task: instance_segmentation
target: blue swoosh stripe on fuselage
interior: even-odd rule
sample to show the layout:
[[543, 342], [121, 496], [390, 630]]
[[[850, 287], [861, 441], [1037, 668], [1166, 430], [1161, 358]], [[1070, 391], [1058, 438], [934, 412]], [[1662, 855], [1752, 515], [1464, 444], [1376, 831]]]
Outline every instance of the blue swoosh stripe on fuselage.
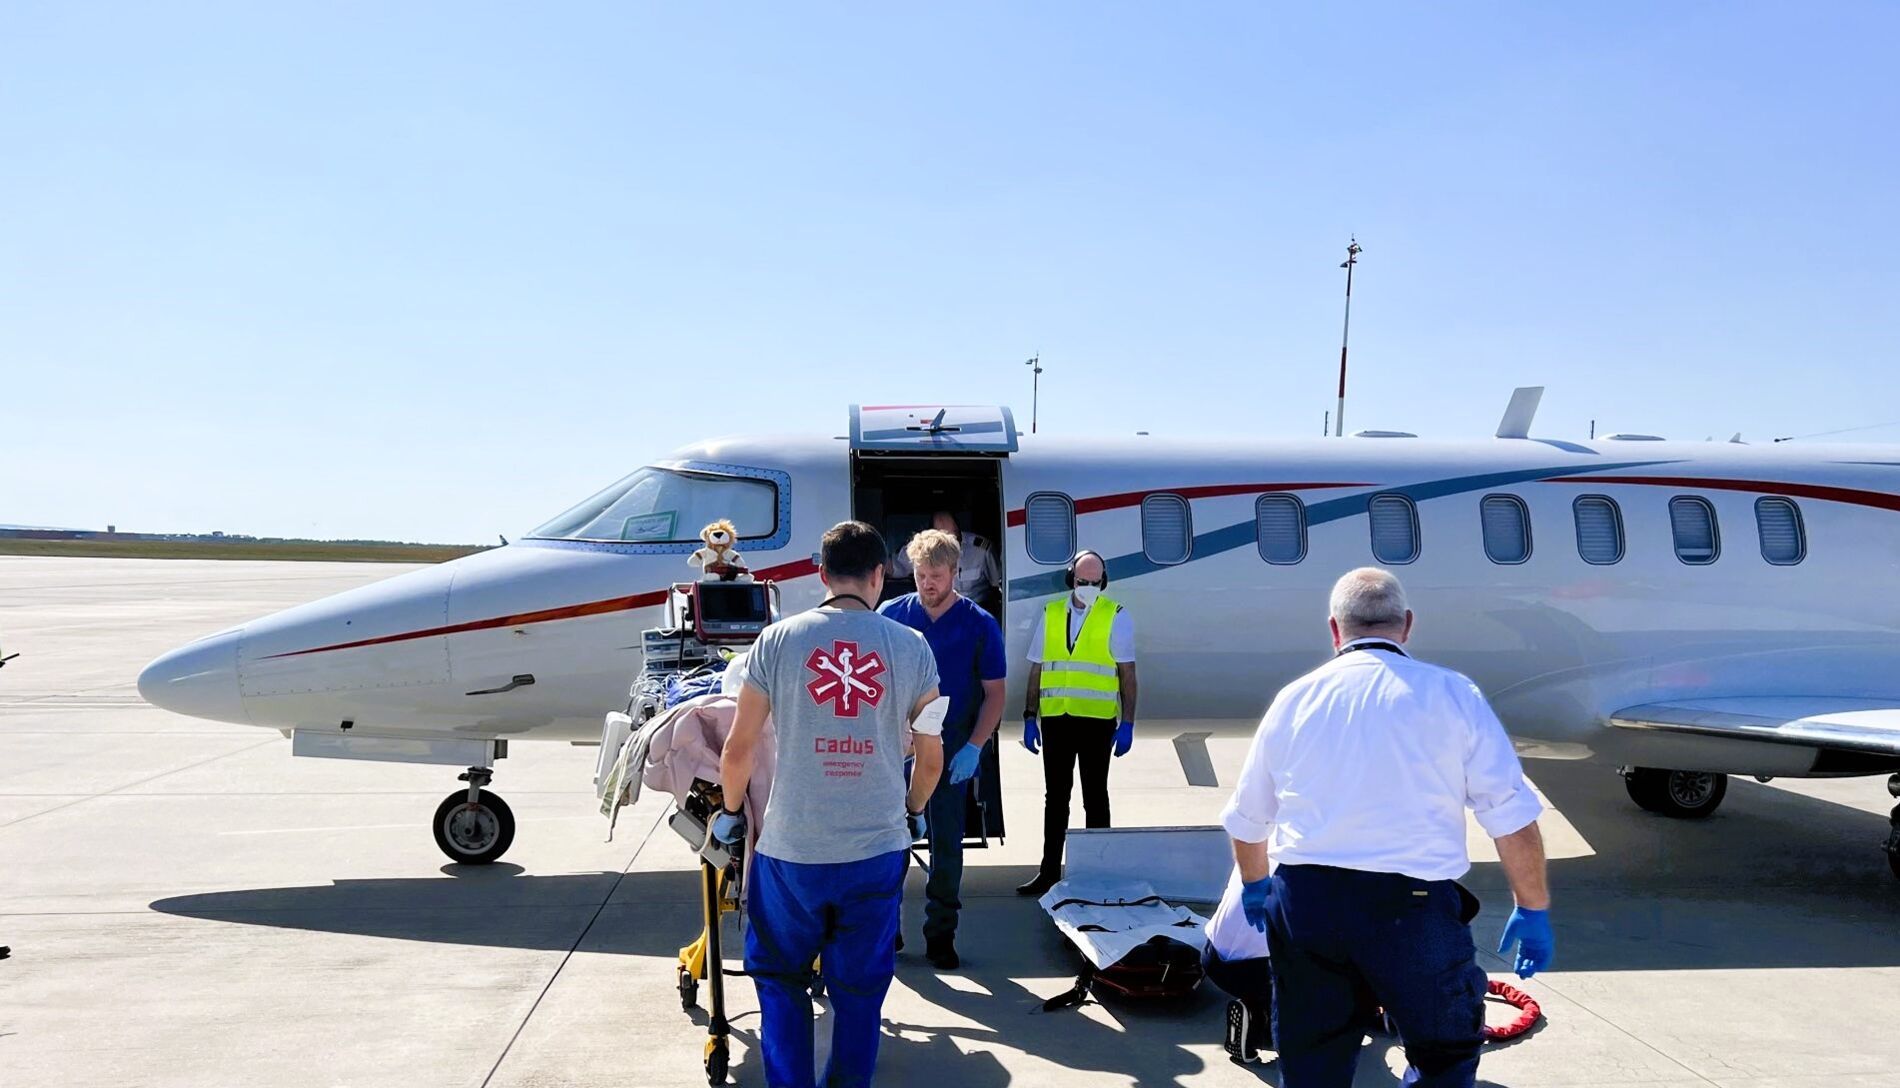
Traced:
[[[1671, 461], [1644, 461], [1597, 465], [1517, 470], [1450, 478], [1390, 488], [1374, 488], [1362, 494], [1319, 501], [1305, 507], [1308, 527], [1366, 513], [1371, 497], [1383, 494], [1399, 494], [1418, 502], [1522, 482], [1558, 478], [1563, 476], [1678, 463]], [[1251, 519], [1194, 536], [1189, 562], [1248, 546], [1256, 541], [1256, 523]], [[1022, 600], [1064, 592], [1064, 570], [1055, 570], [1012, 580], [1009, 584], [1009, 600]], [[1110, 584], [1180, 564], [1157, 564], [1140, 551], [1107, 559]]]

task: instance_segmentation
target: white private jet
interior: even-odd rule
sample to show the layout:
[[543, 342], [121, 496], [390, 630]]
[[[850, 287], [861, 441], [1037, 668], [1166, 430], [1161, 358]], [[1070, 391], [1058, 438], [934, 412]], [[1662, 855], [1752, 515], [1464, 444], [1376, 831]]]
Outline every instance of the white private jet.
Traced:
[[[1083, 547], [1106, 556], [1112, 592], [1139, 617], [1143, 733], [1250, 732], [1276, 687], [1317, 663], [1328, 588], [1344, 569], [1371, 563], [1400, 569], [1417, 612], [1416, 652], [1473, 676], [1528, 755], [1594, 760], [1621, 770], [1636, 803], [1669, 816], [1705, 817], [1721, 803], [1729, 776], [1849, 776], [1900, 772], [1900, 448], [1677, 443], [1634, 434], [1581, 442], [1527, 438], [1538, 390], [1520, 390], [1494, 439], [1448, 442], [1370, 431], [1349, 439], [1196, 441], [1021, 436], [1008, 409], [933, 405], [853, 407], [848, 437], [739, 437], [692, 445], [641, 468], [512, 544], [295, 607], [191, 643], [154, 660], [138, 680], [147, 701], [182, 714], [283, 730], [297, 754], [442, 763], [470, 768], [435, 816], [436, 841], [456, 861], [492, 861], [513, 837], [513, 817], [485, 785], [512, 740], [593, 741], [605, 712], [622, 708], [671, 583], [696, 576], [685, 562], [703, 524], [730, 517], [754, 573], [779, 584], [788, 613], [822, 599], [812, 555], [821, 531], [847, 516], [874, 523], [899, 543], [941, 509], [1001, 546], [1010, 660], [1021, 662], [1038, 608], [1063, 590], [1064, 565]], [[1887, 855], [1900, 875], [1900, 807]]]

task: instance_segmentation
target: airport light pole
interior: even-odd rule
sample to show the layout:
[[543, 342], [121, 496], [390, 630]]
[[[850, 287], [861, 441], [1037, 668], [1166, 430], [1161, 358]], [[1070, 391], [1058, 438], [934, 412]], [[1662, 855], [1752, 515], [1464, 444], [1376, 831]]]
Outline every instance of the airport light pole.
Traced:
[[1040, 364], [1039, 352], [1024, 364], [1032, 368], [1032, 434], [1037, 433], [1037, 420], [1039, 396], [1039, 377], [1043, 370]]
[[1345, 314], [1344, 318], [1335, 421], [1335, 436], [1343, 436], [1347, 361], [1347, 348], [1349, 337], [1351, 292], [1353, 272], [1358, 256], [1362, 251], [1354, 235], [1349, 241], [1346, 260], [1339, 266], [1347, 271], [1345, 295]]

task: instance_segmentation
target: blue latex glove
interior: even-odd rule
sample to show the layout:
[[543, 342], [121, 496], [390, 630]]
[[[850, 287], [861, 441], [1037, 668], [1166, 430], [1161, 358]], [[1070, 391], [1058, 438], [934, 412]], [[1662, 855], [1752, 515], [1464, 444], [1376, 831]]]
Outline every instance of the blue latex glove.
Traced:
[[908, 830], [913, 842], [926, 839], [928, 835], [928, 821], [925, 813], [912, 813], [906, 812]]
[[734, 813], [723, 810], [714, 817], [711, 829], [712, 836], [716, 841], [728, 845], [736, 844], [744, 838], [746, 827], [746, 823], [743, 813]]
[[1041, 737], [1037, 718], [1032, 716], [1025, 717], [1023, 743], [1026, 749], [1032, 754], [1039, 754], [1040, 749]]
[[1122, 720], [1119, 725], [1113, 739], [1113, 756], [1118, 757], [1125, 755], [1131, 748], [1134, 736], [1135, 723], [1131, 720]]
[[1243, 882], [1241, 892], [1241, 902], [1244, 915], [1248, 924], [1258, 931], [1264, 933], [1267, 928], [1267, 910], [1271, 877], [1249, 882]]
[[961, 784], [973, 777], [978, 768], [980, 760], [980, 749], [974, 744], [966, 743], [951, 760], [948, 769], [948, 782], [953, 785]]
[[1504, 955], [1513, 944], [1517, 946], [1514, 968], [1520, 978], [1527, 979], [1549, 966], [1554, 957], [1554, 937], [1546, 910], [1535, 910], [1517, 907], [1507, 921], [1497, 951]]

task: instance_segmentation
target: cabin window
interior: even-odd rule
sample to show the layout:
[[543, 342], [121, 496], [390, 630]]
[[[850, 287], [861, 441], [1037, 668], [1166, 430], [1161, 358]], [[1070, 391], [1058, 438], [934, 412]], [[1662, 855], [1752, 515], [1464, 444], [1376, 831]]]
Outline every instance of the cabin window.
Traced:
[[698, 543], [698, 534], [705, 525], [722, 518], [732, 521], [741, 540], [770, 538], [778, 531], [779, 489], [771, 480], [647, 465], [531, 532], [535, 538], [651, 544]]
[[1679, 496], [1671, 499], [1669, 508], [1676, 555], [1684, 564], [1705, 565], [1713, 563], [1719, 554], [1719, 538], [1715, 511], [1709, 500], [1692, 496]]
[[1306, 552], [1306, 525], [1304, 504], [1297, 497], [1289, 495], [1263, 495], [1256, 501], [1256, 525], [1257, 545], [1262, 559], [1271, 564], [1288, 565], [1300, 563]]
[[1401, 495], [1385, 494], [1372, 497], [1368, 508], [1372, 553], [1379, 562], [1389, 564], [1407, 564], [1417, 559], [1420, 551], [1420, 534], [1416, 507], [1410, 499]]
[[1026, 549], [1033, 562], [1050, 566], [1067, 564], [1076, 552], [1074, 504], [1067, 494], [1042, 492], [1029, 496], [1025, 504], [1025, 523]]
[[1484, 546], [1487, 557], [1495, 564], [1520, 564], [1529, 558], [1531, 546], [1531, 529], [1527, 506], [1520, 498], [1510, 495], [1490, 495], [1481, 500], [1481, 523]]
[[1144, 498], [1141, 504], [1141, 527], [1144, 553], [1149, 560], [1159, 565], [1173, 565], [1185, 562], [1190, 556], [1192, 545], [1191, 512], [1188, 501], [1176, 494], [1154, 494]]
[[1761, 551], [1765, 561], [1775, 565], [1796, 565], [1805, 558], [1806, 546], [1804, 526], [1798, 507], [1793, 500], [1780, 497], [1765, 497], [1757, 500], [1756, 512]]
[[1625, 545], [1620, 510], [1614, 500], [1601, 496], [1583, 496], [1575, 500], [1573, 507], [1579, 555], [1585, 562], [1596, 565], [1610, 565], [1620, 562], [1624, 555]]

